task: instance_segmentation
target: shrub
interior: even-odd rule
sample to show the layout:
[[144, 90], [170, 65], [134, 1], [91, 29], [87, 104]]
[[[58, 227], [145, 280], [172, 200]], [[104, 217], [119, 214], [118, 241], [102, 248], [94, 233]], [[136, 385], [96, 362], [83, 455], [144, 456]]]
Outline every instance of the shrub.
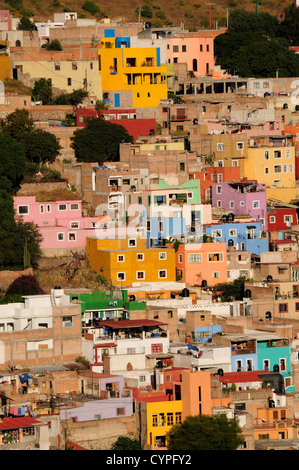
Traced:
[[40, 286], [37, 279], [34, 275], [23, 275], [14, 280], [10, 285], [6, 293], [6, 296], [15, 295], [19, 294], [20, 295], [35, 295], [44, 294], [43, 290]]

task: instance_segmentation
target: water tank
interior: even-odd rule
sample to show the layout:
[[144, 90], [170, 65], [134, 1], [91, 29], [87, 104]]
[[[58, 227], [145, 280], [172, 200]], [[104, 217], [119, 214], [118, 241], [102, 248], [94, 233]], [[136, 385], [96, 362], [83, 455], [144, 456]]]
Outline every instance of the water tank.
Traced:
[[228, 246], [234, 246], [234, 241], [231, 239], [229, 239], [228, 242]]
[[196, 125], [198, 124], [198, 119], [194, 118], [196, 119], [193, 119], [193, 124]]
[[217, 372], [219, 376], [223, 376], [224, 372], [223, 369], [219, 368]]
[[189, 290], [186, 288], [185, 287], [182, 291], [182, 297], [189, 297]]
[[268, 275], [267, 278], [267, 282], [271, 282], [273, 279], [274, 278], [270, 275]]
[[207, 287], [207, 281], [206, 280], [202, 280], [201, 285], [203, 287]]
[[279, 367], [276, 363], [273, 368], [273, 372], [279, 372]]
[[229, 213], [227, 217], [228, 221], [230, 222], [234, 221], [234, 214], [233, 213]]
[[223, 223], [224, 222], [228, 222], [228, 216], [227, 215], [223, 215], [221, 219]]
[[244, 293], [244, 297], [247, 298], [251, 298], [251, 290], [250, 289], [246, 289]]

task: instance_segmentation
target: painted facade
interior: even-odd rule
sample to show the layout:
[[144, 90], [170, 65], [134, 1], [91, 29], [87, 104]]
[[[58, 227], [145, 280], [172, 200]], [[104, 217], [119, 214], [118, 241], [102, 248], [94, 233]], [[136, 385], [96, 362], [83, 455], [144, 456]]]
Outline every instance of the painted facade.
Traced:
[[191, 243], [179, 244], [176, 254], [176, 261], [177, 279], [192, 286], [201, 285], [204, 280], [209, 287], [221, 282], [227, 282], [227, 256], [226, 243], [222, 242], [216, 242], [214, 243]]
[[262, 252], [266, 252], [269, 250], [268, 241], [268, 235], [265, 231], [262, 222], [255, 222], [232, 222], [213, 224], [206, 226], [205, 229], [206, 234], [212, 236], [215, 241], [226, 243], [227, 250], [231, 246], [233, 246], [235, 250], [242, 250], [250, 252], [259, 256]]
[[85, 249], [86, 243], [86, 237], [94, 235], [96, 228], [99, 223], [98, 217], [82, 217], [82, 200], [38, 201], [35, 196], [14, 196], [14, 206], [17, 217], [21, 217], [26, 222], [34, 222], [37, 226], [43, 238], [41, 245], [41, 249], [47, 254], [53, 254], [61, 252], [64, 250], [77, 249], [81, 250]]
[[260, 220], [263, 224], [263, 230], [267, 230], [267, 196], [266, 187], [264, 184], [260, 184], [255, 180], [247, 180], [245, 179], [240, 181], [223, 183], [214, 183], [212, 186], [212, 206], [216, 208], [223, 209], [231, 212], [236, 215], [248, 215], [253, 217], [256, 221]]
[[87, 238], [86, 252], [91, 266], [96, 272], [100, 273], [110, 282], [114, 285], [123, 286], [133, 285], [131, 283], [157, 282], [161, 282], [165, 281], [170, 282], [175, 281], [175, 254], [174, 249], [167, 247], [161, 247], [147, 249], [146, 244], [146, 238], [142, 239], [137, 237], [133, 238], [105, 239], [104, 240], [93, 238]]
[[102, 79], [102, 85], [103, 97], [105, 101], [115, 108], [128, 106], [136, 108], [143, 107], [153, 107], [158, 106], [161, 99], [167, 99], [167, 68], [160, 63], [160, 48], [132, 48], [130, 44], [130, 37], [114, 37], [112, 32], [111, 37], [106, 37], [102, 38], [102, 46], [99, 50], [99, 73]]

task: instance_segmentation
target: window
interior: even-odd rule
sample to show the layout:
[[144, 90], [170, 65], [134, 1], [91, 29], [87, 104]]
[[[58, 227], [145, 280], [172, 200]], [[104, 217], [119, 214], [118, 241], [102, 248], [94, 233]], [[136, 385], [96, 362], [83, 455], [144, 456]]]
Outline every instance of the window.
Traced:
[[202, 255], [199, 253], [193, 253], [188, 255], [188, 259], [189, 263], [200, 263], [202, 260]]
[[256, 200], [257, 201], [253, 201], [252, 205], [254, 209], [256, 209], [260, 207], [260, 201]]
[[167, 253], [165, 252], [160, 252], [159, 255], [159, 260], [166, 260], [167, 258]]
[[136, 279], [139, 280], [144, 280], [145, 278], [145, 271], [137, 271], [136, 274]]
[[60, 64], [59, 63], [55, 63], [54, 66], [55, 71], [60, 71]]
[[281, 371], [285, 371], [286, 369], [286, 360], [284, 358], [280, 358], [279, 365], [280, 365], [280, 369]]
[[185, 163], [184, 162], [180, 162], [180, 171], [185, 171]]
[[223, 151], [224, 149], [224, 144], [222, 143], [217, 143], [217, 151]]
[[72, 62], [72, 70], [77, 70], [78, 66], [77, 68], [77, 63], [76, 62]]
[[165, 414], [163, 413], [159, 413], [159, 426], [164, 426], [165, 424]]
[[288, 312], [288, 304], [286, 303], [283, 303], [279, 304], [279, 312]]
[[285, 157], [286, 159], [290, 159], [291, 157], [291, 149], [285, 149]]
[[178, 256], [178, 262], [181, 263], [183, 262], [183, 256], [184, 255], [180, 254]]
[[79, 229], [79, 222], [77, 221], [72, 221], [74, 222], [70, 222], [70, 228], [75, 229]]
[[220, 273], [218, 272], [213, 272], [212, 274], [213, 278], [217, 279], [220, 278]]
[[163, 279], [167, 278], [167, 271], [165, 270], [158, 270], [158, 277], [159, 279]]
[[221, 238], [222, 236], [222, 230], [220, 229], [213, 229], [211, 232], [212, 237], [215, 238]]
[[289, 164], [289, 173], [293, 173], [293, 164]]
[[274, 158], [276, 159], [280, 158], [279, 159], [282, 157], [281, 152], [281, 150], [274, 150]]
[[264, 158], [265, 160], [269, 160], [269, 152], [270, 151], [266, 150], [264, 152]]
[[72, 79], [71, 78], [67, 78], [67, 86], [71, 86], [72, 84]]
[[128, 246], [131, 247], [136, 247], [136, 239], [129, 239], [128, 242]]
[[269, 219], [270, 223], [275, 223], [276, 221], [276, 217], [274, 216], [270, 216], [270, 221]]
[[229, 231], [229, 235], [230, 237], [234, 237], [237, 236], [237, 230], [235, 229], [230, 229]]
[[208, 261], [211, 262], [219, 262], [223, 261], [223, 253], [209, 253], [208, 256]]
[[265, 167], [264, 170], [264, 172], [265, 174], [269, 174], [269, 167]]
[[144, 254], [142, 253], [137, 253], [136, 258], [137, 261], [143, 261], [144, 259]]
[[117, 280], [120, 281], [124, 281], [126, 279], [126, 275], [125, 272], [118, 272], [117, 275]]
[[153, 414], [152, 417], [152, 426], [154, 427], [158, 427], [158, 419], [157, 414]]
[[67, 209], [67, 205], [65, 204], [59, 204], [58, 206], [58, 210], [61, 211], [66, 211]]
[[57, 240], [59, 241], [63, 241], [64, 239], [64, 233], [61, 232], [57, 234]]
[[181, 424], [182, 420], [182, 416], [181, 412], [176, 412], [175, 415], [175, 424]]
[[44, 205], [40, 205], [40, 212], [41, 214], [44, 213]]
[[269, 371], [270, 369], [270, 361], [268, 359], [264, 359], [266, 360], [263, 360], [263, 370]]
[[235, 168], [239, 166], [239, 161], [234, 159], [233, 161], [232, 159], [232, 167], [236, 167]]
[[163, 346], [160, 342], [159, 344], [152, 344], [151, 346], [151, 350], [152, 354], [157, 353], [163, 353]]
[[244, 148], [244, 142], [237, 142], [237, 150], [243, 150]]
[[174, 45], [173, 48], [173, 52], [179, 52], [179, 46], [178, 45]]
[[18, 206], [18, 214], [22, 215], [25, 214], [29, 214], [29, 206], [25, 205], [23, 206]]
[[69, 232], [68, 235], [68, 240], [71, 241], [76, 241], [76, 233], [74, 232]]
[[274, 168], [274, 173], [280, 173], [282, 172], [282, 168], [281, 165], [275, 165]]
[[79, 204], [77, 203], [71, 203], [70, 206], [70, 210], [78, 210], [79, 208]]
[[117, 416], [124, 416], [125, 414], [125, 408], [121, 407], [123, 408], [117, 408]]
[[182, 45], [182, 52], [186, 52], [187, 48], [186, 49], [186, 45]]
[[167, 426], [173, 426], [174, 419], [173, 418], [173, 413], [167, 413]]
[[293, 216], [291, 215], [284, 215], [284, 223], [290, 227], [293, 221]]
[[229, 205], [230, 209], [234, 209], [235, 205], [235, 202], [233, 201], [229, 201]]
[[63, 327], [71, 327], [73, 323], [72, 322], [72, 316], [64, 316], [63, 315], [62, 320]]
[[163, 221], [159, 221], [158, 226], [159, 233], [160, 232], [164, 232], [164, 223]]
[[117, 255], [117, 261], [120, 262], [124, 262], [125, 260], [125, 255]]

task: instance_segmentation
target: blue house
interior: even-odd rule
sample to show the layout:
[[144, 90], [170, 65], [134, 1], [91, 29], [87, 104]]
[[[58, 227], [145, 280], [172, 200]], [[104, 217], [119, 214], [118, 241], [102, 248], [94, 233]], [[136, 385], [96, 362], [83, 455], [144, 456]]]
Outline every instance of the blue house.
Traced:
[[237, 250], [245, 250], [259, 256], [261, 252], [269, 252], [268, 233], [262, 230], [262, 222], [255, 221], [253, 222], [223, 222], [215, 224], [211, 224], [205, 227], [205, 233], [213, 237], [215, 241], [226, 242], [227, 248], [230, 246], [235, 246]]
[[178, 236], [183, 235], [186, 231], [185, 218], [152, 217], [147, 218], [147, 229], [146, 233], [147, 237], [147, 248], [150, 248], [152, 246], [160, 246], [165, 244], [165, 240], [173, 236]]

